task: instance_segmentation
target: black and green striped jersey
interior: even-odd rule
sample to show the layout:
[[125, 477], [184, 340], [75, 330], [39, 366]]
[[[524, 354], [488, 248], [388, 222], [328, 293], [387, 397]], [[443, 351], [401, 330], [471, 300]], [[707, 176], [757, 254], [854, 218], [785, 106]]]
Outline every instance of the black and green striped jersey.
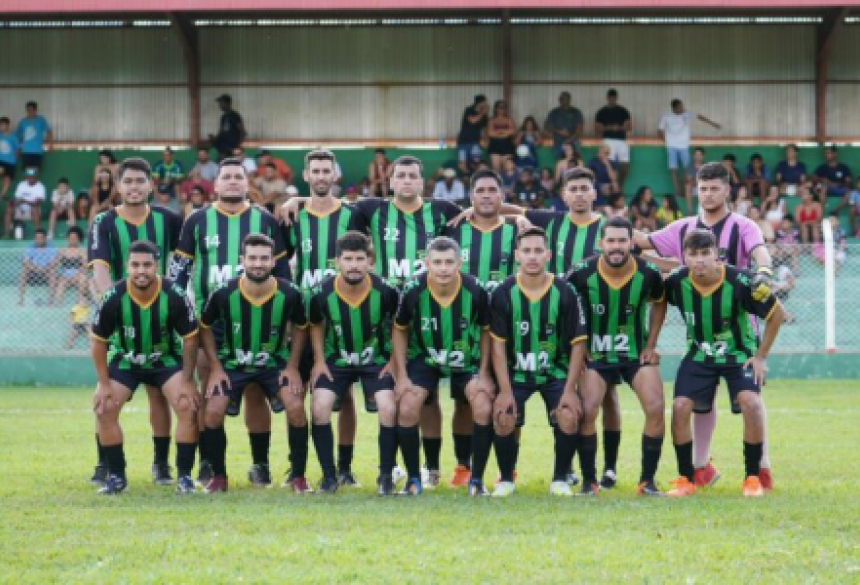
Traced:
[[363, 221], [364, 216], [351, 206], [342, 204], [338, 201], [336, 208], [326, 214], [317, 214], [306, 207], [299, 211], [297, 218], [293, 224], [284, 229], [284, 240], [289, 257], [296, 255], [295, 281], [301, 289], [307, 291], [317, 286], [326, 278], [335, 274], [336, 242], [345, 232], [351, 230], [366, 231]]
[[586, 322], [579, 297], [570, 285], [559, 277], [548, 278], [547, 286], [539, 297], [531, 297], [521, 288], [519, 275], [507, 278], [493, 293], [491, 299], [491, 333], [494, 338], [506, 344], [509, 373], [512, 382], [523, 384], [542, 384], [552, 380], [562, 380], [567, 378], [571, 346], [586, 339]]
[[726, 265], [722, 265], [723, 274], [718, 284], [706, 291], [694, 281], [687, 267], [677, 268], [666, 278], [666, 301], [678, 307], [687, 329], [687, 352], [684, 359], [705, 364], [741, 364], [754, 355], [758, 348], [757, 339], [751, 323], [750, 314], [766, 320], [771, 316], [778, 301], [771, 295], [762, 301], [752, 300], [751, 273]]
[[376, 256], [375, 272], [397, 287], [425, 268], [426, 249], [430, 240], [442, 234], [446, 224], [460, 213], [460, 208], [451, 202], [442, 200], [425, 200], [422, 207], [412, 213], [402, 212], [395, 200], [372, 198], [359, 200], [355, 205], [363, 213], [369, 234], [372, 239]]
[[177, 250], [177, 259], [171, 267], [171, 274], [181, 286], [185, 283], [189, 263], [193, 265], [193, 277], [195, 301], [198, 315], [212, 291], [220, 285], [237, 276], [242, 272], [240, 257], [242, 240], [250, 233], [263, 233], [275, 241], [275, 257], [277, 261], [273, 276], [289, 279], [289, 266], [280, 226], [274, 216], [264, 209], [250, 204], [238, 213], [230, 214], [221, 210], [216, 202], [207, 208], [196, 211], [187, 218], [183, 226]]
[[490, 230], [483, 230], [470, 223], [463, 223], [456, 227], [446, 227], [443, 234], [457, 241], [461, 248], [463, 263], [461, 271], [476, 277], [491, 293], [505, 278], [516, 273], [516, 263], [514, 253], [516, 248], [517, 226], [513, 220], [500, 220], [498, 226]]
[[548, 267], [549, 271], [559, 276], [564, 276], [573, 265], [598, 253], [599, 249], [600, 229], [605, 220], [603, 216], [595, 214], [589, 222], [582, 224], [576, 224], [570, 218], [568, 213], [548, 210], [528, 210], [525, 217], [533, 224], [544, 229], [547, 233], [548, 244], [552, 255]]
[[422, 273], [406, 284], [395, 318], [395, 327], [409, 330], [408, 359], [422, 359], [427, 365], [437, 368], [444, 376], [450, 376], [452, 372], [475, 372], [480, 365], [480, 341], [481, 331], [489, 326], [489, 295], [476, 278], [464, 273], [458, 275], [457, 293], [450, 302], [444, 305], [440, 303], [428, 280], [428, 274]]
[[96, 216], [90, 230], [88, 250], [88, 262], [90, 266], [96, 263], [103, 263], [109, 267], [112, 281], [117, 281], [126, 277], [126, 265], [128, 258], [128, 250], [132, 243], [139, 240], [149, 241], [156, 245], [160, 252], [159, 269], [160, 274], [167, 274], [168, 263], [171, 254], [177, 246], [182, 225], [182, 218], [170, 209], [151, 205], [144, 220], [136, 223], [124, 218], [122, 206], [103, 212]]
[[391, 324], [399, 302], [399, 292], [377, 275], [369, 275], [370, 287], [365, 297], [355, 304], [343, 299], [340, 289], [344, 284], [339, 276], [328, 278], [313, 291], [309, 304], [309, 321], [314, 325], [324, 324], [325, 332], [324, 354], [327, 362], [339, 367], [361, 367], [371, 365], [383, 365], [388, 362], [390, 350], [387, 342], [390, 336]]
[[182, 289], [169, 279], [158, 277], [157, 284], [158, 292], [149, 303], [140, 302], [129, 289], [127, 279], [116, 282], [113, 287], [104, 293], [93, 319], [92, 336], [105, 342], [109, 345], [108, 361], [122, 370], [148, 370], [182, 365], [181, 338], [196, 334], [198, 327], [194, 312], [194, 308]]
[[269, 297], [261, 300], [249, 298], [245, 291], [247, 284], [245, 276], [230, 280], [212, 293], [205, 305], [200, 321], [203, 327], [211, 328], [217, 323], [223, 324], [224, 334], [222, 343], [218, 350], [219, 359], [225, 369], [252, 372], [276, 368], [281, 369], [285, 367], [289, 358], [287, 327], [290, 323], [299, 328], [304, 328], [308, 325], [303, 293], [288, 279], [276, 278], [274, 287]]
[[661, 302], [664, 298], [664, 286], [660, 271], [656, 266], [636, 256], [631, 256], [628, 261], [625, 275], [614, 282], [604, 274], [605, 265], [600, 255], [579, 263], [572, 268], [567, 278], [579, 294], [585, 308], [588, 325], [588, 352], [590, 362], [601, 364], [620, 364], [638, 361], [647, 342], [648, 332], [646, 321], [648, 302]]

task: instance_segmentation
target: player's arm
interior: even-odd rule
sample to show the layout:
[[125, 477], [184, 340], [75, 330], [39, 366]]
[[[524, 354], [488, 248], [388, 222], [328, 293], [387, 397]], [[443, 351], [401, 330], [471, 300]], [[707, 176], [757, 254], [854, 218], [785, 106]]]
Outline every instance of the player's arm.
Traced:
[[281, 375], [281, 387], [287, 386], [294, 395], [298, 395], [304, 393], [304, 385], [299, 370], [299, 365], [306, 346], [308, 342], [310, 321], [309, 321], [304, 299], [302, 292], [292, 282], [288, 284], [291, 310], [289, 320], [292, 325], [292, 332], [289, 357], [285, 368]]
[[93, 335], [91, 337], [91, 355], [97, 378], [97, 382], [99, 386], [109, 386], [110, 382], [108, 370], [107, 356], [108, 350], [107, 342], [103, 339]]
[[116, 321], [114, 317], [113, 306], [117, 297], [115, 294], [102, 300], [93, 320], [90, 336], [91, 340], [91, 356], [97, 378], [97, 388], [93, 400], [94, 411], [101, 414], [106, 409], [111, 409], [117, 406], [116, 402], [112, 395], [108, 366], [108, 339], [116, 329]]
[[705, 116], [701, 114], [697, 114], [697, 119], [702, 122], [707, 124], [718, 130], [721, 129], [721, 125]]
[[569, 358], [569, 366], [563, 394], [559, 402], [558, 409], [568, 409], [573, 414], [574, 418], [578, 420], [581, 414], [581, 403], [578, 388], [578, 384], [585, 364], [586, 350], [585, 337], [580, 337], [571, 341], [571, 352]]
[[[449, 220], [446, 225], [452, 227], [456, 227], [465, 221], [470, 221], [474, 216], [474, 207], [468, 207]], [[519, 218], [524, 216], [525, 211], [522, 207], [508, 203], [502, 202], [500, 209], [500, 215], [508, 217], [515, 217]]]
[[785, 319], [785, 312], [783, 306], [778, 300], [774, 299], [774, 303], [772, 308], [766, 318], [766, 323], [765, 328], [761, 342], [755, 355], [744, 364], [745, 368], [750, 367], [753, 369], [755, 382], [759, 385], [763, 383], [767, 369], [766, 360], [775, 341], [779, 331]]
[[168, 277], [176, 283], [182, 289], [186, 289], [194, 261], [196, 231], [196, 222], [192, 219], [198, 217], [196, 213], [183, 223], [179, 238], [179, 242], [175, 250], [168, 268]]
[[645, 347], [640, 358], [641, 365], [658, 365], [660, 359], [656, 349], [659, 336], [664, 323], [667, 310], [667, 304], [665, 299], [652, 302], [649, 319], [649, 332]]
[[756, 270], [751, 281], [753, 293], [753, 300], [760, 301], [765, 299], [771, 294], [773, 277], [772, 264], [772, 258], [758, 226], [753, 225], [756, 231], [756, 233], [751, 254], [752, 258], [756, 265]]
[[101, 220], [97, 219], [91, 228], [89, 240], [90, 244], [87, 249], [88, 260], [88, 264], [92, 269], [94, 283], [98, 297], [103, 295], [112, 285], [110, 270], [110, 230], [102, 215]]
[[647, 234], [640, 230], [634, 228], [633, 235], [633, 242], [636, 247], [642, 250], [653, 250], [654, 247]]
[[395, 322], [392, 332], [392, 341], [391, 360], [393, 368], [395, 381], [395, 397], [398, 401], [412, 386], [411, 381], [408, 376], [407, 367], [408, 326], [403, 326]]
[[192, 383], [194, 375], [200, 343], [198, 332], [197, 331], [188, 335], [183, 338], [182, 349], [183, 365], [182, 372], [183, 380], [187, 383]]
[[490, 329], [489, 333], [491, 337], [491, 363], [498, 388], [498, 394], [494, 403], [494, 408], [493, 412], [494, 420], [498, 421], [503, 417], [511, 414], [516, 418], [516, 405], [510, 380], [507, 359], [507, 339], [513, 335], [507, 289], [502, 294], [498, 289], [490, 298]]

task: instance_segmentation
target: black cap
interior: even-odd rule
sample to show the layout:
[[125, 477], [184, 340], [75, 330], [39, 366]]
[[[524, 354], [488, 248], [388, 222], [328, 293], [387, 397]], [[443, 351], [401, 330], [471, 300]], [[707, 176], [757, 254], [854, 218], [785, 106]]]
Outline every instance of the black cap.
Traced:
[[222, 94], [215, 99], [216, 102], [224, 102], [229, 104], [232, 103], [232, 99], [230, 95], [226, 94]]

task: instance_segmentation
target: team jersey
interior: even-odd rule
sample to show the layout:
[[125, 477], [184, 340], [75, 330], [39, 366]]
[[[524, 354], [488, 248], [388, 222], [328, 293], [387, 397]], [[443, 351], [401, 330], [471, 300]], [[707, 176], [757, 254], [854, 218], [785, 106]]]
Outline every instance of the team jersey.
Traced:
[[567, 212], [543, 210], [528, 210], [525, 217], [533, 224], [545, 230], [552, 255], [547, 267], [549, 271], [559, 276], [564, 276], [573, 265], [599, 253], [598, 242], [600, 238], [600, 230], [605, 218], [599, 215], [594, 216], [589, 222], [582, 224], [577, 224], [572, 221]]
[[223, 324], [224, 330], [222, 345], [218, 349], [218, 357], [224, 369], [251, 372], [276, 368], [281, 369], [286, 366], [289, 356], [287, 344], [287, 325], [291, 323], [302, 330], [308, 325], [303, 296], [300, 290], [289, 280], [276, 278], [276, 285], [270, 296], [263, 301], [251, 300], [245, 292], [245, 277], [239, 277], [230, 280], [212, 293], [205, 305], [200, 321], [203, 327], [211, 328], [217, 323]]
[[602, 256], [596, 256], [574, 266], [566, 278], [580, 295], [587, 315], [589, 344], [588, 349], [590, 362], [600, 364], [620, 364], [638, 361], [647, 342], [646, 307], [648, 302], [661, 302], [664, 298], [664, 286], [660, 271], [657, 267], [641, 258], [632, 255], [628, 261], [628, 271], [621, 282], [611, 284], [604, 274]]
[[363, 213], [366, 226], [372, 239], [376, 256], [375, 271], [394, 285], [399, 286], [425, 268], [426, 248], [431, 239], [442, 234], [446, 224], [460, 213], [460, 208], [451, 202], [443, 200], [432, 200], [424, 201], [423, 206], [411, 214], [401, 211], [395, 200], [373, 198], [359, 200], [355, 205]]
[[732, 212], [714, 225], [706, 226], [702, 221], [700, 216], [683, 218], [675, 221], [662, 229], [650, 234], [648, 238], [654, 249], [660, 256], [674, 258], [683, 263], [683, 240], [690, 229], [706, 229], [712, 232], [716, 237], [720, 261], [742, 269], [750, 268], [750, 261], [753, 250], [759, 246], [764, 245], [764, 240], [760, 229], [756, 223], [743, 215]]
[[552, 380], [562, 380], [567, 378], [571, 345], [586, 339], [586, 323], [579, 296], [562, 278], [552, 277], [540, 297], [532, 298], [522, 290], [519, 275], [508, 278], [495, 290], [491, 298], [491, 334], [496, 339], [505, 342], [509, 372], [512, 382], [524, 384], [542, 384]]
[[327, 362], [339, 367], [361, 367], [371, 365], [384, 365], [389, 360], [389, 349], [387, 343], [390, 333], [391, 322], [399, 302], [398, 292], [377, 275], [368, 275], [371, 287], [366, 296], [354, 305], [343, 298], [339, 289], [342, 284], [340, 277], [328, 278], [314, 290], [309, 302], [309, 320], [312, 325], [325, 325], [324, 355]]
[[196, 334], [198, 327], [193, 307], [184, 290], [170, 280], [159, 276], [157, 282], [158, 292], [149, 303], [141, 303], [129, 289], [126, 278], [116, 282], [113, 287], [104, 293], [93, 319], [91, 335], [109, 344], [108, 362], [122, 370], [146, 370], [178, 366], [182, 364], [181, 344], [180, 337], [186, 337]]
[[102, 263], [109, 267], [112, 281], [117, 281], [126, 277], [126, 263], [128, 259], [128, 250], [131, 244], [139, 240], [145, 240], [155, 244], [160, 253], [159, 270], [160, 274], [167, 274], [168, 263], [170, 255], [177, 246], [182, 225], [182, 218], [171, 210], [156, 206], [150, 206], [145, 219], [139, 223], [135, 223], [123, 217], [121, 208], [112, 208], [97, 215], [90, 230], [88, 252], [88, 264]]
[[770, 317], [777, 302], [772, 294], [762, 301], [752, 300], [751, 274], [728, 265], [723, 265], [721, 281], [709, 291], [703, 291], [693, 280], [687, 267], [679, 267], [670, 274], [665, 283], [667, 301], [678, 307], [687, 329], [687, 352], [684, 359], [706, 364], [742, 364], [757, 352], [757, 339], [751, 324], [750, 314], [765, 319]]
[[281, 229], [275, 217], [263, 208], [249, 205], [237, 214], [229, 214], [221, 210], [217, 203], [195, 212], [187, 218], [183, 226], [176, 252], [178, 261], [171, 268], [171, 273], [182, 286], [189, 263], [193, 264], [193, 277], [195, 301], [198, 315], [213, 290], [240, 274], [242, 270], [240, 258], [242, 242], [247, 235], [253, 233], [263, 233], [274, 240], [276, 265], [273, 275], [277, 277], [289, 278], [289, 267]]
[[289, 257], [296, 253], [296, 262], [295, 281], [302, 290], [309, 290], [317, 286], [326, 278], [335, 274], [336, 242], [345, 232], [351, 230], [366, 231], [363, 222], [363, 216], [353, 206], [341, 204], [338, 200], [337, 207], [325, 215], [316, 213], [305, 207], [299, 211], [296, 221], [284, 229], [284, 241]]
[[395, 319], [395, 327], [409, 331], [408, 359], [422, 359], [425, 364], [436, 368], [445, 376], [450, 376], [452, 372], [475, 372], [480, 364], [480, 341], [481, 331], [489, 326], [489, 295], [477, 279], [463, 272], [458, 275], [457, 293], [447, 305], [441, 305], [428, 281], [428, 275], [424, 273], [407, 283]]
[[471, 223], [463, 223], [456, 227], [446, 227], [443, 234], [457, 241], [461, 248], [463, 264], [461, 271], [474, 276], [490, 293], [506, 278], [516, 273], [516, 263], [514, 255], [516, 247], [517, 227], [514, 222], [507, 220], [500, 220], [499, 226], [485, 232]]

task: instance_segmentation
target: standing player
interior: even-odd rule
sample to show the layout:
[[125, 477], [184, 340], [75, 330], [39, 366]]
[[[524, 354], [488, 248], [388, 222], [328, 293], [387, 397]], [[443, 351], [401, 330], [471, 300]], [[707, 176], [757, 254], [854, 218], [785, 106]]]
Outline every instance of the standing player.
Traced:
[[[516, 246], [517, 227], [513, 220], [501, 216], [504, 193], [501, 178], [493, 170], [485, 169], [477, 172], [471, 177], [471, 193], [473, 212], [471, 220], [456, 227], [446, 227], [445, 234], [459, 243], [463, 263], [460, 271], [474, 276], [490, 294], [506, 278], [516, 272], [514, 253]], [[455, 407], [452, 422], [453, 439], [455, 454], [458, 463], [450, 484], [455, 487], [468, 485], [471, 465], [473, 414], [465, 397], [454, 400]]]
[[490, 340], [486, 330], [489, 326], [488, 295], [477, 279], [459, 271], [462, 265], [461, 250], [454, 240], [443, 236], [433, 240], [428, 247], [427, 270], [406, 285], [392, 334], [392, 361], [396, 368], [395, 396], [398, 404], [397, 415], [399, 440], [409, 480], [401, 493], [408, 495], [419, 495], [422, 491], [419, 463], [419, 432], [417, 426], [422, 408], [426, 401], [437, 393], [440, 379], [450, 378], [452, 398], [469, 401], [475, 418], [474, 441], [474, 463], [469, 488], [470, 495], [488, 495], [483, 483], [483, 474], [490, 451], [492, 434], [491, 420], [492, 402], [495, 390], [490, 371]]
[[[136, 241], [145, 240], [154, 243], [159, 254], [157, 266], [159, 274], [166, 275], [169, 258], [177, 244], [182, 222], [180, 216], [166, 208], [149, 206], [148, 202], [153, 189], [150, 164], [145, 160], [140, 158], [128, 158], [120, 164], [117, 171], [118, 190], [123, 203], [96, 216], [90, 232], [88, 252], [88, 262], [93, 272], [93, 280], [96, 294], [101, 295], [111, 288], [113, 284], [127, 276], [126, 268], [130, 246]], [[173, 482], [168, 462], [170, 443], [170, 411], [166, 398], [157, 387], [146, 385], [146, 391], [150, 406], [150, 420], [153, 431], [154, 455], [152, 473], [155, 484], [166, 485]], [[102, 483], [107, 472], [104, 456], [97, 437], [98, 462], [92, 479], [93, 483]]]
[[130, 400], [139, 384], [152, 386], [167, 396], [177, 416], [177, 493], [194, 492], [194, 484], [190, 477], [196, 448], [197, 432], [195, 421], [197, 398], [193, 382], [193, 376], [198, 347], [197, 324], [192, 306], [187, 301], [184, 290], [158, 275], [159, 250], [151, 243], [143, 240], [132, 243], [128, 248], [125, 272], [128, 276], [120, 280], [103, 295], [92, 326], [92, 356], [98, 379], [98, 384], [93, 399], [99, 438], [108, 472], [99, 493], [109, 495], [123, 492], [127, 485], [122, 431], [118, 419], [123, 405]]
[[374, 399], [379, 417], [379, 443], [380, 474], [377, 480], [378, 495], [392, 495], [394, 488], [392, 473], [396, 452], [396, 406], [393, 393], [394, 382], [390, 372], [387, 337], [399, 299], [397, 291], [376, 275], [369, 274], [371, 268], [370, 239], [360, 232], [350, 231], [337, 239], [336, 262], [338, 274], [325, 280], [314, 290], [309, 305], [314, 364], [309, 380], [313, 389], [312, 402], [313, 421], [312, 435], [323, 474], [320, 492], [335, 493], [340, 482], [336, 472], [333, 455], [333, 437], [330, 419], [336, 401], [350, 392], [351, 385], [360, 380], [366, 397]]
[[[696, 178], [700, 201], [700, 216], [679, 219], [661, 230], [648, 235], [636, 231], [634, 240], [637, 246], [645, 250], [654, 249], [660, 256], [682, 262], [684, 258], [683, 243], [685, 235], [694, 229], [707, 229], [714, 233], [721, 261], [740, 269], [749, 269], [753, 260], [757, 267], [752, 283], [756, 301], [761, 301], [771, 294], [772, 261], [759, 228], [753, 221], [739, 214], [729, 211], [728, 204], [731, 191], [730, 175], [721, 163], [706, 163], [699, 170]], [[703, 487], [712, 485], [721, 477], [710, 461], [710, 448], [717, 419], [717, 409], [711, 409], [707, 414], [697, 413], [694, 417], [695, 453], [694, 457], [696, 486]], [[773, 488], [766, 440], [765, 438], [760, 474], [762, 485], [767, 489]]]
[[[243, 238], [241, 259], [244, 275], [229, 280], [209, 296], [201, 316], [202, 342], [210, 367], [205, 410], [207, 451], [213, 470], [213, 477], [206, 487], [206, 492], [226, 492], [228, 487], [225, 459], [227, 440], [223, 425], [230, 398], [238, 402], [243, 392], [253, 383], [271, 399], [278, 395], [287, 412], [289, 445], [292, 470], [286, 482], [297, 494], [313, 492], [305, 478], [308, 442], [307, 421], [304, 405], [304, 387], [298, 371], [298, 364], [306, 339], [307, 318], [302, 294], [290, 280], [273, 277], [277, 247], [273, 239], [259, 233], [252, 233]], [[293, 325], [291, 350], [287, 348], [287, 324]], [[213, 329], [218, 324], [224, 332], [221, 340], [216, 340]]]
[[[214, 185], [217, 201], [210, 206], [193, 213], [184, 223], [170, 272], [180, 286], [185, 286], [192, 268], [196, 309], [199, 316], [204, 304], [213, 290], [241, 273], [241, 245], [247, 234], [262, 233], [272, 238], [275, 246], [275, 267], [273, 273], [276, 277], [289, 278], [289, 268], [280, 227], [276, 219], [264, 209], [251, 205], [247, 202], [248, 176], [240, 159], [227, 159], [221, 161]], [[271, 485], [268, 457], [271, 434], [271, 417], [266, 400], [258, 387], [252, 386], [244, 395], [246, 405], [245, 420], [249, 433], [253, 462], [249, 475], [250, 481], [259, 486]], [[208, 482], [212, 472], [206, 451], [205, 426], [201, 431], [201, 461], [198, 481], [205, 486]], [[204, 354], [198, 358], [198, 374], [202, 389], [208, 388], [209, 365]], [[218, 342], [225, 333], [217, 326], [213, 332]], [[231, 405], [230, 414], [239, 414], [239, 403]], [[272, 403], [273, 408], [281, 409], [279, 403]]]
[[[744, 414], [744, 457], [746, 473], [741, 492], [746, 496], [763, 496], [764, 490], [760, 476], [764, 437], [764, 409], [759, 397], [767, 369], [765, 361], [775, 340], [784, 318], [784, 311], [778, 300], [770, 294], [761, 299], [756, 298], [753, 274], [720, 262], [716, 236], [711, 231], [704, 229], [692, 229], [685, 235], [683, 246], [685, 267], [676, 269], [666, 280], [667, 301], [678, 307], [687, 329], [687, 352], [680, 365], [675, 384], [672, 424], [673, 437], [680, 475], [667, 496], [687, 496], [695, 492], [692, 436], [690, 430], [690, 420], [692, 412], [705, 412], [713, 408], [718, 383], [722, 377], [727, 383], [733, 412]], [[759, 346], [750, 321], [750, 314], [766, 320], [763, 340]]]
[[[588, 316], [588, 359], [584, 382], [580, 384], [583, 414], [580, 432], [579, 451], [583, 477], [582, 493], [596, 493], [598, 489], [595, 465], [597, 441], [594, 426], [600, 406], [608, 387], [625, 382], [631, 386], [639, 399], [645, 414], [645, 426], [642, 438], [642, 469], [638, 490], [641, 495], [662, 495], [654, 481], [661, 453], [664, 431], [664, 405], [662, 380], [658, 369], [659, 357], [656, 351], [656, 345], [666, 312], [662, 277], [658, 268], [631, 254], [633, 227], [625, 218], [613, 218], [602, 224], [600, 245], [601, 254], [576, 265], [568, 275], [568, 280], [580, 294]], [[651, 302], [650, 324], [646, 325], [647, 304]]]
[[548, 272], [546, 266], [551, 254], [547, 244], [546, 234], [541, 228], [530, 228], [519, 234], [516, 260], [519, 268], [517, 275], [507, 279], [494, 291], [491, 300], [492, 363], [499, 389], [493, 408], [495, 427], [495, 448], [501, 476], [492, 495], [500, 497], [511, 496], [514, 491], [513, 477], [516, 446], [514, 427], [523, 425], [525, 420], [525, 404], [533, 393], [541, 393], [555, 438], [555, 465], [550, 491], [553, 495], [570, 496], [572, 492], [566, 478], [577, 439], [576, 433], [581, 411], [576, 385], [581, 373], [585, 355], [586, 323], [579, 297], [564, 280]]

